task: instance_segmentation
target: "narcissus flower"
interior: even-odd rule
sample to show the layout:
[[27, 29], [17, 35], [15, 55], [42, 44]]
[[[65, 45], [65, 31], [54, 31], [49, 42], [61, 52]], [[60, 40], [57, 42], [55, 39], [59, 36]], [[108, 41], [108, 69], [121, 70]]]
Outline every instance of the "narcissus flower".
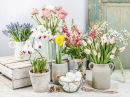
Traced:
[[41, 49], [42, 45], [42, 42], [36, 42], [35, 40], [35, 48], [37, 49]]
[[57, 35], [59, 36], [55, 38], [56, 43], [60, 46], [62, 46], [63, 42], [63, 41], [65, 37], [64, 35]]

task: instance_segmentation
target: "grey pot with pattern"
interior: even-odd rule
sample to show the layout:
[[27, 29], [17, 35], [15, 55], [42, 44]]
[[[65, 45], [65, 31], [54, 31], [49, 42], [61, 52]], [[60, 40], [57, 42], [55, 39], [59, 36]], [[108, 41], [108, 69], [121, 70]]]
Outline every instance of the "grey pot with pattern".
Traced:
[[62, 60], [61, 64], [57, 64], [53, 62], [52, 63], [52, 81], [53, 83], [58, 85], [59, 84], [58, 80], [55, 76], [55, 74], [59, 74], [57, 75], [62, 76], [66, 75], [66, 74], [68, 71], [68, 66], [67, 62], [63, 61]]

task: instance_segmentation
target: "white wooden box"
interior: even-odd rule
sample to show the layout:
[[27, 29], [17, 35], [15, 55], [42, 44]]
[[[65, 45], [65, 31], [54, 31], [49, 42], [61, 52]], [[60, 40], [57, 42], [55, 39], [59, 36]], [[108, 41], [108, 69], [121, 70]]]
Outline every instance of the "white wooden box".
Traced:
[[[0, 77], [0, 81], [1, 81], [5, 84], [12, 89], [17, 89], [23, 87], [30, 86], [31, 84], [30, 78], [29, 75], [29, 70], [32, 69], [31, 64], [30, 65], [29, 61], [16, 61], [14, 56], [9, 56], [5, 57], [0, 57], [0, 74], [1, 72]], [[64, 58], [62, 60], [66, 61], [68, 62], [68, 66], [69, 68], [69, 63], [68, 58]], [[52, 61], [51, 61], [47, 63], [51, 64], [50, 65], [50, 69], [51, 67]], [[50, 79], [52, 79], [51, 77]]]

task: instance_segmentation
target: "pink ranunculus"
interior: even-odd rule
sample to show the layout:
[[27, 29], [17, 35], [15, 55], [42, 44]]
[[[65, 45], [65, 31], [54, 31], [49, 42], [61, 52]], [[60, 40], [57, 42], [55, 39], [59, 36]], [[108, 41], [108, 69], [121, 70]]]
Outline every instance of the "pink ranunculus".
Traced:
[[95, 56], [97, 55], [97, 52], [94, 48], [92, 51]]
[[43, 17], [47, 17], [50, 16], [51, 12], [49, 9], [45, 9], [43, 12]]
[[91, 51], [88, 49], [84, 49], [84, 51], [86, 54], [90, 54]]
[[41, 8], [43, 11], [46, 7], [46, 5], [42, 5]]
[[110, 55], [111, 60], [112, 59], [115, 59], [117, 57], [114, 55]]
[[102, 57], [101, 56], [100, 52], [99, 54], [98, 52], [98, 58]]
[[60, 10], [58, 13], [58, 18], [61, 19], [65, 19], [66, 15], [67, 17], [67, 12], [63, 10]]
[[81, 44], [80, 40], [79, 42], [78, 40], [77, 45], [80, 46]]
[[33, 8], [30, 12], [32, 15], [37, 14], [38, 14], [38, 9], [37, 8]]
[[114, 47], [112, 50], [113, 55], [116, 51], [117, 47]]
[[62, 10], [62, 6], [55, 6], [55, 10], [58, 10], [56, 11]]
[[87, 46], [87, 44], [83, 39], [82, 41], [83, 45], [86, 46]]
[[112, 44], [115, 43], [115, 37], [112, 37], [110, 40], [111, 45]]
[[119, 49], [121, 53], [122, 52], [125, 51], [125, 47], [123, 47]]

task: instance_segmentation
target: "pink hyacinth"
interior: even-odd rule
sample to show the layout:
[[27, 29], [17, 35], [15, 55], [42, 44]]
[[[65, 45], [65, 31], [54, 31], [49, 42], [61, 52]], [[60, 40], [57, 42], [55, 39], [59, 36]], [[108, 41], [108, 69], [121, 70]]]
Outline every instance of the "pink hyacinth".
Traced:
[[41, 6], [41, 10], [44, 10], [46, 7], [46, 5], [42, 5], [44, 6]]
[[94, 55], [96, 56], [97, 54], [96, 50], [94, 49], [92, 50]]
[[86, 54], [90, 54], [91, 51], [88, 49], [84, 49], [84, 51]]
[[66, 15], [67, 17], [67, 12], [63, 10], [60, 10], [58, 13], [58, 18], [61, 19], [65, 19]]
[[56, 11], [62, 10], [62, 6], [55, 6], [55, 10], [58, 10]]
[[116, 51], [117, 47], [114, 47], [112, 50], [113, 55]]
[[45, 9], [43, 12], [43, 17], [47, 17], [50, 16], [51, 12], [49, 9]]
[[112, 59], [115, 59], [117, 57], [114, 55], [110, 55], [111, 60]]
[[37, 14], [38, 14], [38, 9], [37, 8], [33, 8], [30, 12], [32, 15]]

